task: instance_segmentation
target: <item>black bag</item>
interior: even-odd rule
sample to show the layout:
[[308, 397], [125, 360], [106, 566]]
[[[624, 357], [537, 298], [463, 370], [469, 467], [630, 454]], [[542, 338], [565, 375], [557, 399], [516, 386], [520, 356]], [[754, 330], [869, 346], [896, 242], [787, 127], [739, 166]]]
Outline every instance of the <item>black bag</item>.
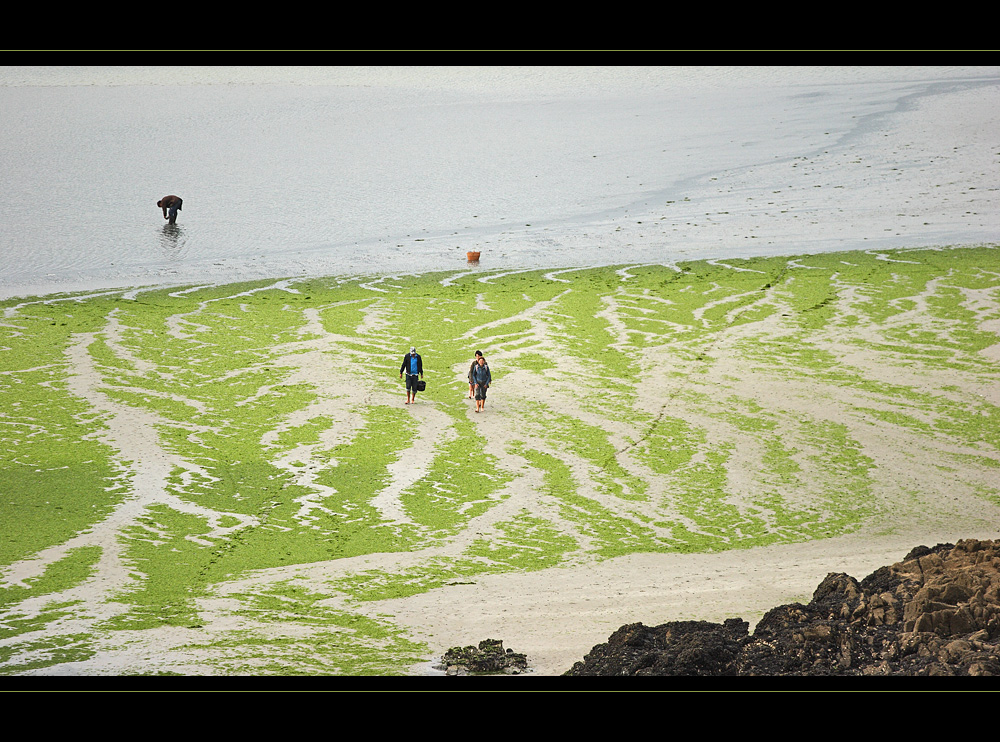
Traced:
[[422, 379], [420, 379], [416, 382], [417, 386], [416, 387], [418, 392], [421, 392], [425, 391], [426, 386], [426, 382]]

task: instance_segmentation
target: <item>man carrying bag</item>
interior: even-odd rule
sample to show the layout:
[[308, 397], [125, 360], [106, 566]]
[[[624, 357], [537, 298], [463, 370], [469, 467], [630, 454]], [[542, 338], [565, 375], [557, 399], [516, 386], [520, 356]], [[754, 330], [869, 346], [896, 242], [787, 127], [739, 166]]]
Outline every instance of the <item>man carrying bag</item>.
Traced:
[[411, 347], [410, 352], [404, 356], [400, 371], [400, 379], [406, 374], [406, 389], [407, 395], [406, 404], [415, 403], [418, 390], [422, 391], [425, 385], [423, 381], [422, 358], [416, 351], [415, 347]]

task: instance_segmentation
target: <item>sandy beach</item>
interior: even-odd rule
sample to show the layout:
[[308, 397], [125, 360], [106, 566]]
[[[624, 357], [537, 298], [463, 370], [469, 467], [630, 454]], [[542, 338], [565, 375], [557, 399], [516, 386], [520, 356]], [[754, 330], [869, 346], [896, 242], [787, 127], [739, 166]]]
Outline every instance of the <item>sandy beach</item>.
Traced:
[[[64, 273], [27, 272], [0, 294], [0, 422], [4, 426], [0, 525], [0, 672], [16, 690], [27, 676], [387, 676], [436, 678], [442, 652], [492, 638], [529, 657], [529, 677], [559, 676], [624, 623], [741, 618], [752, 624], [775, 605], [807, 601], [828, 572], [846, 572], [859, 580], [922, 545], [1000, 537], [1000, 194], [998, 86], [976, 85], [912, 99], [876, 116], [860, 85], [856, 106], [868, 122], [834, 143], [809, 142], [809, 155], [785, 156], [784, 143], [761, 143], [757, 164], [690, 178], [680, 198], [638, 195], [627, 214], [411, 241], [422, 269], [388, 263], [379, 271], [329, 271], [335, 259], [295, 262], [288, 273], [223, 256], [113, 272], [81, 289]], [[475, 349], [484, 351], [495, 379], [482, 415], [468, 397], [466, 374]], [[428, 390], [407, 406], [399, 365], [412, 344], [422, 353]], [[185, 202], [180, 243], [197, 241], [197, 211]], [[712, 149], [702, 140], [675, 158]], [[465, 249], [483, 250], [480, 262], [468, 263]]]

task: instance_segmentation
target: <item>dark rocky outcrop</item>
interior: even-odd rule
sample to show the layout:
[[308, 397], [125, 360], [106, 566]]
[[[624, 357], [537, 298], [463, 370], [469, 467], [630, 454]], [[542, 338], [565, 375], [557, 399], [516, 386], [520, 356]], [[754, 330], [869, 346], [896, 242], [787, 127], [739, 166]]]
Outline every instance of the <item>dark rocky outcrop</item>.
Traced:
[[564, 674], [578, 676], [1000, 676], [1000, 541], [965, 540], [930, 548], [922, 546], [911, 551], [901, 562], [877, 570], [860, 582], [844, 573], [830, 573], [818, 586], [809, 605], [793, 604], [773, 608], [762, 617], [751, 636], [748, 623], [735, 617], [721, 624], [698, 621], [671, 622], [650, 628], [640, 623], [624, 625]]
[[519, 674], [527, 669], [526, 655], [514, 652], [510, 649], [504, 650], [501, 640], [487, 639], [479, 642], [479, 646], [453, 647], [443, 655], [442, 660], [448, 675], [485, 674]]

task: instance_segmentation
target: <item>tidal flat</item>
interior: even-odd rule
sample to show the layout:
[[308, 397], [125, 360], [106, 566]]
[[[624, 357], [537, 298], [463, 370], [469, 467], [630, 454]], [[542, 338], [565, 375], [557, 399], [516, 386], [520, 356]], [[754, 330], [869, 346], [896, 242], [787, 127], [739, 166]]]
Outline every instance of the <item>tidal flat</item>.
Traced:
[[[385, 606], [419, 595], [441, 595], [485, 577], [582, 569], [638, 554], [704, 555], [841, 539], [1000, 533], [1000, 246], [868, 251], [662, 264], [503, 272], [471, 266], [445, 272], [86, 292], [4, 300], [0, 344], [0, 675], [405, 675], [447, 650], [432, 635], [400, 624]], [[475, 349], [487, 356], [494, 380], [482, 415], [468, 398], [467, 371]], [[422, 354], [428, 390], [407, 406], [398, 367], [411, 344]], [[618, 606], [619, 625], [631, 621], [628, 603]]]

